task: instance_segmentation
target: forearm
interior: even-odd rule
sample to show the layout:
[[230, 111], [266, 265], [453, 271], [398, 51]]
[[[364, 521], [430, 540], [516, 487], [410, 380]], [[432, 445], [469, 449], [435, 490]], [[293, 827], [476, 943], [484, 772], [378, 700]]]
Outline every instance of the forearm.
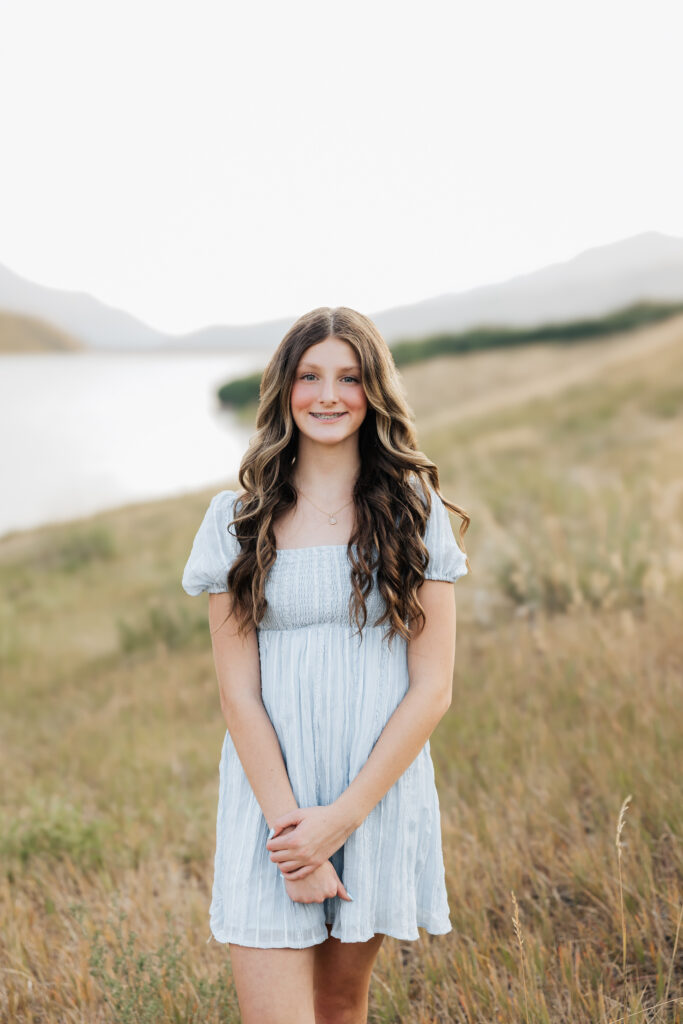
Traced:
[[438, 579], [425, 581], [419, 591], [426, 619], [423, 629], [411, 636], [407, 651], [408, 689], [380, 733], [362, 768], [344, 791], [330, 804], [320, 807], [304, 807], [281, 816], [278, 824], [283, 827], [296, 823], [292, 839], [276, 836], [266, 844], [274, 860], [293, 875], [332, 855], [364, 820], [416, 759], [451, 703], [455, 650], [455, 608], [450, 581]]
[[350, 833], [356, 829], [415, 759], [449, 706], [444, 699], [433, 696], [427, 689], [410, 688], [387, 722], [362, 769], [334, 803], [342, 818], [347, 824]]
[[223, 714], [232, 740], [249, 783], [270, 828], [276, 818], [298, 807], [289, 779], [276, 732], [261, 700], [253, 698], [244, 698], [231, 703], [222, 702]]

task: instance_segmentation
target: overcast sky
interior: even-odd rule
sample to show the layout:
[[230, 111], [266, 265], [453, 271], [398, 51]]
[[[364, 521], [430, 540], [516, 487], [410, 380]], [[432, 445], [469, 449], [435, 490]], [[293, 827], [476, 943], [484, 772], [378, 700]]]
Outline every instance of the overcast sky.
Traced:
[[177, 333], [217, 322], [239, 324], [301, 313], [322, 304], [347, 304], [369, 314], [390, 306], [497, 281], [648, 229], [683, 236], [681, 117], [683, 76], [676, 2], [600, 2], [388, 0], [282, 0], [254, 3], [230, 0], [0, 0], [0, 182], [0, 262], [25, 277], [52, 286], [88, 292], [160, 328]]

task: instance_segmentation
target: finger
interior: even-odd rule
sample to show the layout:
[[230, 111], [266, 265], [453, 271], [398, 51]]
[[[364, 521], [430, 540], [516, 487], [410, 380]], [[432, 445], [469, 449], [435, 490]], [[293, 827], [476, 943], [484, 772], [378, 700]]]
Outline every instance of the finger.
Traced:
[[266, 847], [271, 850], [281, 850], [286, 849], [289, 844], [291, 832], [278, 837], [274, 837], [268, 840], [266, 844]]
[[286, 850], [273, 852], [269, 855], [271, 860], [276, 863], [282, 863], [285, 861], [296, 861], [297, 866], [301, 866], [306, 861], [296, 857], [292, 850]]
[[286, 860], [277, 864], [280, 870], [287, 874], [302, 867], [307, 866], [305, 863], [299, 860]]
[[297, 809], [281, 816], [275, 820], [274, 825], [275, 828], [282, 828], [288, 825], [297, 825], [302, 819], [301, 809]]
[[337, 889], [337, 894], [342, 898], [348, 901], [352, 901], [352, 897], [348, 893], [340, 879]]
[[316, 869], [309, 865], [306, 865], [291, 872], [286, 872], [285, 877], [289, 880], [299, 880], [306, 877]]

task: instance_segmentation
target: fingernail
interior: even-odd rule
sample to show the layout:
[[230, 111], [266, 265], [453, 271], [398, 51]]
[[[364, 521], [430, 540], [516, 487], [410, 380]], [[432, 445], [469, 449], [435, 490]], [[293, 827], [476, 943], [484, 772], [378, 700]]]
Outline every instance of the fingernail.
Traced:
[[351, 895], [348, 891], [348, 888], [347, 891], [347, 895], [348, 895], [350, 900], [353, 901], [354, 898]]
[[274, 837], [275, 832], [275, 828], [274, 827], [269, 830], [268, 839], [270, 839]]

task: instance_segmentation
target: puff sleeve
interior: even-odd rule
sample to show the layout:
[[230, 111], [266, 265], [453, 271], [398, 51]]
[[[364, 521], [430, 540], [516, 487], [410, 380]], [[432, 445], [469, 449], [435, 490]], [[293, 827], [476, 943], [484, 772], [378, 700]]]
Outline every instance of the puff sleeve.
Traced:
[[425, 574], [425, 579], [441, 580], [453, 582], [467, 573], [466, 556], [457, 543], [450, 522], [448, 510], [431, 486], [427, 484], [431, 498], [431, 509], [427, 522], [424, 540], [429, 552], [429, 561]]
[[228, 525], [234, 516], [233, 507], [237, 492], [230, 490], [224, 490], [215, 495], [211, 500], [202, 522], [195, 536], [189, 556], [182, 575], [182, 587], [189, 596], [196, 596], [205, 591], [212, 593], [227, 592], [227, 573], [240, 551], [239, 541], [234, 535], [228, 532]]

